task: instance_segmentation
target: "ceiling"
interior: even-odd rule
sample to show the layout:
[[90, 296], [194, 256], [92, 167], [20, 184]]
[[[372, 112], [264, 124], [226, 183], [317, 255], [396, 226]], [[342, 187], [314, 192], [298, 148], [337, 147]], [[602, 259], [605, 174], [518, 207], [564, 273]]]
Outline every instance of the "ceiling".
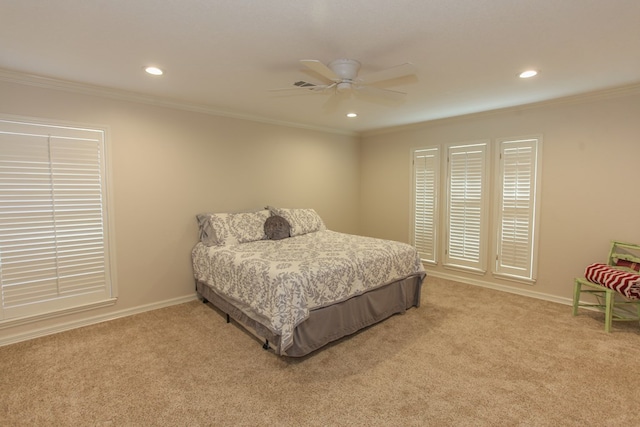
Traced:
[[[640, 82], [640, 0], [341, 0], [91, 0], [1, 0], [0, 11], [0, 69], [132, 93], [228, 115], [322, 129], [354, 133], [536, 102]], [[304, 90], [273, 92], [268, 89], [291, 87], [300, 80], [323, 84], [322, 77], [300, 64], [300, 59], [316, 59], [326, 64], [341, 57], [361, 61], [360, 76], [410, 61], [416, 68], [415, 75], [378, 83], [379, 87], [408, 93], [401, 101], [345, 94], [338, 96]], [[144, 65], [155, 65], [165, 70], [164, 76], [149, 76], [142, 70]], [[537, 77], [519, 80], [518, 73], [531, 68], [541, 71]], [[346, 112], [358, 112], [358, 118], [347, 119]]]

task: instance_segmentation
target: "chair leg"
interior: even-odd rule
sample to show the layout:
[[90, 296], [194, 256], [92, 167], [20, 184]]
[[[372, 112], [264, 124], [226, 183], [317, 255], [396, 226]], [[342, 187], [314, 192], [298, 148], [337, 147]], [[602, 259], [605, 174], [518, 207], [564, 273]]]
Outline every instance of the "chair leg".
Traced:
[[573, 303], [573, 316], [577, 316], [580, 296], [581, 290], [581, 283], [577, 280], [575, 280], [574, 290]]
[[612, 323], [613, 311], [614, 296], [613, 291], [607, 289], [606, 293], [605, 304], [606, 304], [605, 315], [605, 332], [610, 332]]

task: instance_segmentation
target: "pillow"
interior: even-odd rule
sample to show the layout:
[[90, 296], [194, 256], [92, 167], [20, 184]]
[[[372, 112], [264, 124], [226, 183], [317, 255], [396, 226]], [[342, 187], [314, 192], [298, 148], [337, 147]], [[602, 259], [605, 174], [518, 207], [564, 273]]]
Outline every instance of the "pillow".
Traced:
[[266, 220], [271, 214], [268, 210], [254, 212], [228, 213], [209, 213], [197, 215], [201, 242], [208, 246], [214, 246], [229, 245], [266, 239], [263, 226]]
[[319, 215], [315, 211], [314, 209], [290, 209], [269, 207], [270, 210], [274, 215], [283, 217], [290, 224], [290, 236], [292, 237], [318, 231], [326, 230], [326, 227]]
[[618, 266], [624, 267], [640, 272], [640, 265], [639, 263], [635, 263], [631, 261], [621, 259], [617, 259], [615, 265]]
[[264, 227], [264, 231], [266, 235], [268, 240], [279, 240], [290, 237], [290, 226], [287, 220], [280, 216], [275, 215], [268, 218], [265, 222]]

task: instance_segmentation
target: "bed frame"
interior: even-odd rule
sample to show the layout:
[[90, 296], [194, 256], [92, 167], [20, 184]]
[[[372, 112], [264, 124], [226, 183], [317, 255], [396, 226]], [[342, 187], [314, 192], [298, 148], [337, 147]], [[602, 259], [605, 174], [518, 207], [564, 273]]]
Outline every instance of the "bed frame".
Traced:
[[232, 301], [221, 296], [205, 283], [196, 280], [196, 291], [204, 303], [209, 303], [225, 314], [227, 323], [233, 318], [243, 327], [256, 336], [264, 341], [263, 348], [268, 350], [272, 345], [276, 353], [291, 357], [302, 357], [318, 349], [331, 342], [352, 334], [362, 329], [379, 322], [395, 314], [402, 313], [412, 307], [419, 307], [423, 275], [415, 275], [404, 279], [372, 289], [362, 294], [331, 305], [311, 310], [307, 319], [295, 328], [293, 344], [282, 354], [280, 346], [280, 336], [275, 334], [257, 319], [250, 318]]

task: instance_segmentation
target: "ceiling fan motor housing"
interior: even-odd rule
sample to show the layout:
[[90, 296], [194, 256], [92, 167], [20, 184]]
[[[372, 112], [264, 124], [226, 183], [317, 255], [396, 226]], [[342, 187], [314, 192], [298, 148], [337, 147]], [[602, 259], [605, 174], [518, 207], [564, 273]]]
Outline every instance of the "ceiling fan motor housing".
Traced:
[[350, 90], [353, 82], [356, 78], [361, 65], [357, 60], [349, 59], [337, 59], [328, 64], [328, 67], [342, 80], [337, 83], [336, 89], [338, 92], [342, 92]]

